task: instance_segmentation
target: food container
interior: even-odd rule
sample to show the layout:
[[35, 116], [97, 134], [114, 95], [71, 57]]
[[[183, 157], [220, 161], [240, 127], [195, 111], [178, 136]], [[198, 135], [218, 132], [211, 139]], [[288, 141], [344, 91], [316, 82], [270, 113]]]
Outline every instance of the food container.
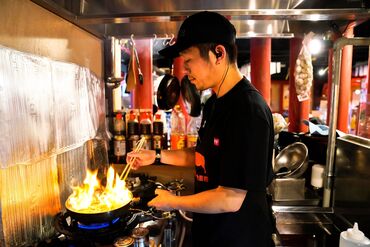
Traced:
[[289, 201], [302, 200], [304, 199], [305, 185], [305, 179], [303, 178], [278, 178], [273, 180], [271, 185], [270, 187], [274, 202], [275, 201]]

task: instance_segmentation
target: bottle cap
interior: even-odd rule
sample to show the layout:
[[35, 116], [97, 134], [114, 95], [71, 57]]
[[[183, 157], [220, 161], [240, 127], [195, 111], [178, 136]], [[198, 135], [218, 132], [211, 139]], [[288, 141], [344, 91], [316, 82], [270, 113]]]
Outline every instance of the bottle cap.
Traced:
[[130, 111], [129, 118], [129, 120], [131, 120], [135, 121], [136, 119], [136, 117], [133, 111]]
[[160, 121], [161, 119], [161, 114], [155, 114], [155, 119], [156, 121]]
[[122, 114], [121, 113], [117, 113], [116, 115], [116, 119], [122, 119]]
[[349, 228], [346, 233], [347, 233], [347, 238], [350, 240], [357, 241], [355, 242], [362, 241], [364, 238], [365, 237], [363, 232], [359, 230], [357, 222], [355, 222], [353, 228]]

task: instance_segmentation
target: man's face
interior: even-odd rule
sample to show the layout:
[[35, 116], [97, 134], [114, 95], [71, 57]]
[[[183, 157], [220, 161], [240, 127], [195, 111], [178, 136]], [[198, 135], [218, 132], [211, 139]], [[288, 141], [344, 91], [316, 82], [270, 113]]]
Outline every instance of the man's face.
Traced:
[[179, 54], [183, 57], [184, 61], [185, 74], [186, 74], [191, 82], [195, 85], [198, 90], [203, 90], [214, 87], [214, 73], [212, 73], [214, 69], [212, 61], [212, 57], [210, 55], [210, 60], [208, 61], [201, 57], [198, 47], [190, 47]]

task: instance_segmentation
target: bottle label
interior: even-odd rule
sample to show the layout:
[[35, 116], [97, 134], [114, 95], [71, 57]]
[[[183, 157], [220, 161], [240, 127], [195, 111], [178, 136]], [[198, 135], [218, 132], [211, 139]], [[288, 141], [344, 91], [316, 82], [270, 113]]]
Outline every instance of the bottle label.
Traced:
[[123, 133], [124, 129], [124, 123], [122, 119], [114, 119], [114, 131], [117, 133]]
[[185, 147], [186, 141], [186, 137], [185, 135], [177, 134], [171, 134], [171, 149], [175, 150], [178, 149], [183, 149]]
[[146, 139], [144, 144], [142, 148], [142, 149], [149, 150], [151, 149], [151, 140], [150, 139]]
[[117, 156], [124, 156], [126, 153], [126, 143], [124, 139], [120, 140], [115, 140], [114, 143], [114, 155]]
[[197, 143], [198, 135], [187, 135], [187, 147], [195, 147]]
[[129, 151], [134, 151], [137, 145], [139, 140], [139, 136], [137, 135], [134, 135], [130, 136], [128, 143], [129, 147]]
[[155, 135], [154, 137], [153, 135], [153, 149], [162, 149], [162, 140], [161, 136], [159, 136]]

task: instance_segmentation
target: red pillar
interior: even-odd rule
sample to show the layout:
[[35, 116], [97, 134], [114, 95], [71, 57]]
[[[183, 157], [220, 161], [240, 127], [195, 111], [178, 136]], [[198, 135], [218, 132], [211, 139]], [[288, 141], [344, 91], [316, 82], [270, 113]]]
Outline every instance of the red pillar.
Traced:
[[299, 53], [302, 46], [302, 39], [298, 38], [294, 38], [290, 40], [290, 50], [289, 73], [289, 125], [288, 130], [291, 132], [308, 132], [308, 127], [302, 121], [309, 118], [310, 106], [310, 100], [307, 100], [300, 102], [298, 100], [295, 88], [294, 74], [296, 62]]
[[250, 50], [251, 72], [251, 82], [263, 96], [267, 103], [270, 105], [271, 101], [271, 78], [270, 74], [271, 52], [271, 38], [252, 38], [250, 41]]
[[[351, 85], [352, 63], [352, 58], [353, 46], [348, 45], [343, 47], [342, 54], [342, 59], [340, 75], [339, 100], [338, 106], [338, 110], [337, 129], [345, 133], [348, 133], [349, 128], [349, 108], [351, 96]], [[347, 26], [347, 28], [343, 36], [348, 38], [352, 38], [355, 24], [353, 23]]]
[[153, 91], [152, 68], [152, 39], [139, 39], [134, 41], [135, 42], [139, 60], [141, 70], [144, 79], [142, 85], [138, 81], [132, 93], [132, 108], [141, 109], [152, 109], [153, 105]]
[[185, 74], [184, 67], [184, 61], [182, 57], [181, 56], [176, 58], [175, 58], [173, 62], [173, 75], [176, 76], [179, 80], [181, 83], [181, 80]]

